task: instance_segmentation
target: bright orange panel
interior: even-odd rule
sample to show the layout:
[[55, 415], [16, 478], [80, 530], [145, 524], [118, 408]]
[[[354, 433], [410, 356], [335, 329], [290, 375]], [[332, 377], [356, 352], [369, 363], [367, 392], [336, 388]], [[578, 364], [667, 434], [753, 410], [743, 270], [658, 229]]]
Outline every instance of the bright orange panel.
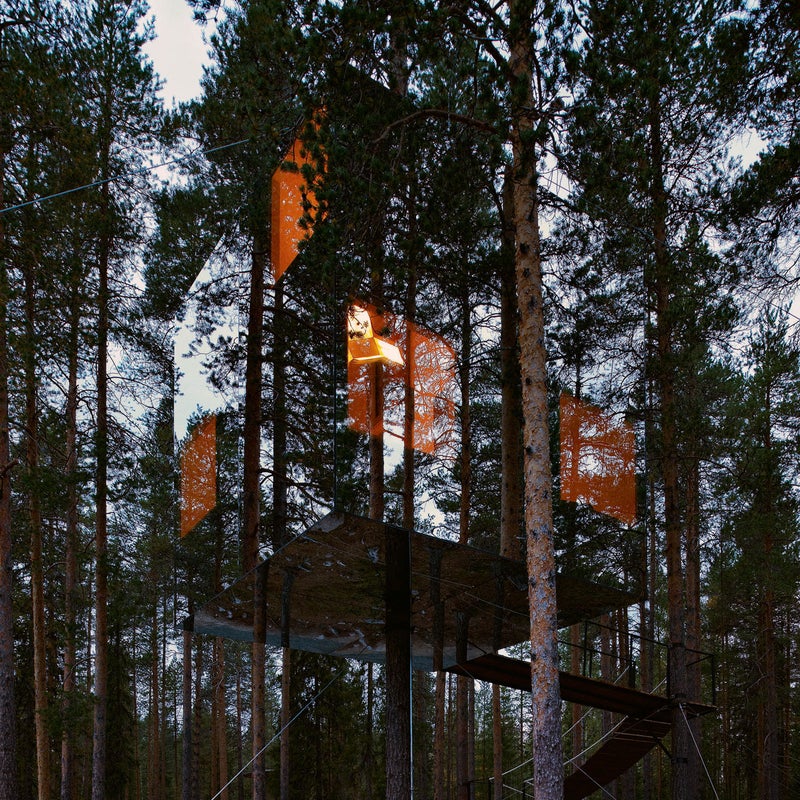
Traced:
[[414, 411], [413, 448], [429, 454], [455, 444], [455, 399], [458, 393], [456, 377], [456, 358], [454, 349], [445, 339], [411, 322], [410, 331], [412, 370], [414, 390]]
[[216, 505], [216, 415], [211, 414], [197, 424], [184, 445], [180, 459], [181, 481], [181, 509], [180, 532], [181, 537], [185, 536], [198, 525]]
[[271, 257], [275, 281], [279, 280], [297, 256], [300, 242], [313, 234], [313, 227], [304, 227], [301, 222], [305, 212], [304, 204], [313, 214], [316, 210], [316, 198], [312, 187], [306, 187], [302, 172], [302, 166], [313, 163], [298, 137], [292, 145], [281, 164], [273, 174], [271, 182], [272, 195], [271, 202]]
[[616, 420], [597, 407], [567, 395], [560, 397], [560, 462], [561, 498], [566, 501], [586, 503], [599, 512], [610, 515], [629, 525], [634, 524], [636, 517], [635, 462], [635, 444], [633, 428], [630, 424]]

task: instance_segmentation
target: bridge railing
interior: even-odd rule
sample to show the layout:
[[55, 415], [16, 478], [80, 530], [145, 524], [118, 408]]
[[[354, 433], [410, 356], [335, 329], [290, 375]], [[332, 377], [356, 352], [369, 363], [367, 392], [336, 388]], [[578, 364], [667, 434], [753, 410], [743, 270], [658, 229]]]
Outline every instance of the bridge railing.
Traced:
[[[674, 648], [667, 643], [601, 622], [587, 621], [580, 625], [579, 637], [573, 632], [569, 639], [560, 639], [562, 655], [562, 670], [574, 671], [575, 659], [571, 654], [577, 654], [578, 674], [628, 686], [643, 691], [672, 696], [672, 687], [670, 683], [670, 665]], [[687, 700], [716, 705], [716, 661], [713, 653], [684, 647], [687, 676]]]

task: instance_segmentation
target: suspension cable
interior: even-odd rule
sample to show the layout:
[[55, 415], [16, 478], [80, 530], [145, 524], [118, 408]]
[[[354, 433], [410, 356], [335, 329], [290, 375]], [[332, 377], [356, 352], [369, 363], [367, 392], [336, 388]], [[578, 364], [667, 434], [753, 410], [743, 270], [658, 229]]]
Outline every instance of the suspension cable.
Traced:
[[307, 709], [319, 699], [335, 681], [343, 676], [345, 670], [341, 670], [334, 675], [315, 695], [308, 700], [288, 722], [286, 725], [279, 729], [273, 737], [234, 775], [230, 779], [210, 800], [218, 800], [221, 796], [244, 772], [248, 768], [276, 741], [280, 738], [281, 734], [303, 715]]
[[686, 714], [684, 703], [680, 703], [679, 706], [690, 736], [702, 765], [710, 786], [716, 799], [719, 800], [719, 796], [700, 749], [694, 735]]

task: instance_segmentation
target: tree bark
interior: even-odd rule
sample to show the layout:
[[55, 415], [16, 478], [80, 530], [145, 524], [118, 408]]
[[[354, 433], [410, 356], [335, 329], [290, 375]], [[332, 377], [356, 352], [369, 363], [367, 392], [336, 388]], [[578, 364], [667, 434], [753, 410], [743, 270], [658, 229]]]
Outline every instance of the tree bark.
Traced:
[[[106, 772], [108, 675], [108, 636], [107, 613], [108, 598], [107, 527], [108, 434], [107, 390], [108, 386], [107, 370], [109, 319], [109, 265], [112, 243], [109, 215], [110, 199], [108, 181], [101, 186], [101, 232], [98, 261], [99, 287], [98, 299], [97, 394], [95, 453], [96, 460], [95, 535], [95, 617], [94, 648], [95, 652], [93, 752], [92, 769], [92, 800], [104, 800]], [[104, 180], [109, 174], [108, 162], [110, 149], [110, 143], [104, 148], [101, 176]]]
[[503, 249], [506, 256], [501, 260], [500, 279], [500, 299], [501, 421], [501, 499], [500, 554], [506, 558], [522, 559], [523, 509], [524, 476], [523, 471], [522, 438], [523, 423], [519, 352], [518, 347], [518, 313], [514, 254], [515, 250], [514, 209], [513, 201], [514, 187], [512, 172], [508, 169], [504, 177], [503, 190]]
[[[273, 340], [273, 406], [274, 410], [273, 427], [273, 546], [276, 550], [284, 546], [288, 540], [288, 484], [286, 450], [287, 446], [287, 412], [285, 348], [284, 289], [279, 280], [274, 287], [274, 305], [272, 330]], [[290, 697], [291, 679], [291, 656], [289, 630], [289, 595], [291, 576], [287, 573], [283, 610], [281, 663], [280, 756], [279, 789], [281, 800], [288, 800], [290, 788], [290, 741], [289, 724], [291, 717]]]
[[47, 726], [48, 700], [46, 660], [42, 520], [39, 492], [38, 422], [36, 365], [37, 359], [37, 339], [35, 327], [36, 305], [36, 268], [32, 260], [34, 256], [29, 252], [24, 270], [25, 298], [25, 347], [26, 467], [28, 478], [28, 512], [30, 524], [30, 551], [33, 649], [37, 790], [38, 800], [50, 800], [50, 747]]
[[761, 503], [760, 516], [766, 523], [763, 538], [761, 593], [759, 601], [759, 655], [763, 685], [759, 693], [758, 722], [757, 726], [760, 756], [758, 770], [758, 784], [759, 800], [778, 800], [780, 795], [781, 773], [780, 765], [779, 712], [777, 677], [776, 604], [772, 563], [774, 556], [774, 494], [776, 490], [777, 478], [774, 473], [772, 449], [772, 388], [769, 382], [765, 389], [765, 420], [762, 445], [766, 455], [767, 473]]
[[[260, 538], [260, 474], [262, 363], [265, 272], [267, 261], [266, 236], [258, 232], [253, 238], [253, 248], [251, 262], [245, 374], [245, 401], [243, 431], [243, 519], [242, 558], [245, 573], [251, 572], [258, 565]], [[266, 792], [263, 751], [266, 741], [265, 684], [266, 651], [260, 633], [264, 623], [263, 599], [260, 594], [259, 581], [256, 581], [254, 600], [254, 641], [252, 647], [251, 674], [252, 698], [252, 800], [265, 800]]]
[[[14, 686], [14, 618], [12, 594], [13, 578], [11, 515], [11, 473], [13, 466], [10, 455], [8, 378], [9, 374], [8, 327], [8, 311], [9, 291], [6, 265], [5, 224], [0, 214], [0, 800], [17, 800], [16, 731], [16, 712]], [[0, 208], [4, 202], [5, 154], [0, 149]]]
[[[507, 169], [504, 176], [502, 199], [502, 248], [504, 256], [499, 270], [500, 286], [501, 446], [501, 472], [500, 555], [516, 560], [522, 557], [521, 537], [523, 530], [523, 480], [521, 387], [518, 348], [518, 314], [514, 257], [515, 243], [513, 200], [514, 185], [511, 170]], [[501, 686], [492, 684], [493, 743], [493, 800], [503, 800], [503, 734], [501, 696]]]
[[225, 676], [224, 643], [221, 637], [215, 637], [214, 642], [212, 674], [212, 682], [214, 694], [214, 712], [216, 752], [211, 755], [217, 762], [217, 767], [219, 794], [220, 800], [228, 800], [228, 763], [227, 730]]
[[197, 800], [200, 796], [200, 749], [202, 729], [203, 707], [202, 695], [203, 689], [203, 649], [201, 645], [194, 648], [195, 653], [194, 662], [194, 697], [192, 715], [192, 747], [191, 788], [193, 800]]
[[77, 279], [73, 279], [71, 287], [70, 302], [68, 382], [65, 415], [66, 430], [65, 437], [66, 460], [65, 465], [65, 478], [68, 502], [65, 535], [65, 637], [62, 679], [62, 714], [61, 775], [60, 800], [72, 800], [74, 779], [72, 719], [76, 685], [76, 611], [78, 580], [77, 552], [79, 531], [77, 477], [77, 435], [78, 357], [80, 314]]
[[[183, 762], [181, 800], [194, 800], [192, 789], [192, 630], [184, 629], [182, 642], [183, 646], [182, 657], [182, 755]], [[193, 614], [193, 609], [190, 605], [189, 614]], [[63, 796], [61, 800], [68, 800]]]
[[[694, 442], [690, 442], [687, 454], [686, 487], [686, 561], [686, 637], [688, 667], [687, 682], [689, 700], [701, 701], [702, 672], [699, 657], [702, 630], [701, 625], [700, 549], [700, 461]], [[689, 750], [688, 781], [691, 796], [699, 797], [703, 781], [701, 756], [696, 747], [691, 746]], [[688, 722], [692, 737], [698, 744], [702, 741], [702, 717], [695, 717]], [[695, 398], [694, 381], [690, 380], [690, 400]]]
[[652, 285], [656, 303], [656, 319], [657, 379], [660, 397], [661, 439], [661, 461], [663, 485], [666, 547], [669, 645], [669, 681], [671, 698], [674, 702], [672, 722], [672, 795], [675, 800], [685, 800], [688, 796], [688, 730], [683, 717], [682, 705], [687, 699], [685, 632], [685, 579], [683, 570], [679, 475], [679, 464], [676, 437], [675, 385], [671, 294], [672, 288], [671, 267], [667, 246], [667, 194], [664, 186], [660, 99], [655, 88], [649, 102], [649, 121], [653, 249], [654, 261]]
[[[470, 369], [472, 336], [471, 321], [471, 310], [469, 292], [466, 286], [461, 299], [462, 330], [461, 355], [459, 371], [461, 400], [460, 418], [461, 426], [460, 457], [460, 497], [459, 520], [459, 543], [467, 544], [469, 540], [469, 519], [471, 503], [471, 430], [470, 407]], [[469, 699], [471, 679], [460, 674], [457, 678], [456, 699], [456, 754], [457, 800], [469, 800], [471, 783], [469, 749]], [[466, 658], [466, 650], [462, 656]]]
[[[158, 609], [158, 604], [155, 600], [152, 605], [150, 640], [150, 652], [151, 656], [149, 696], [149, 713], [147, 783], [148, 799], [157, 800], [162, 797], [161, 790], [162, 755], [160, 693], [159, 666]], [[151, 571], [150, 580], [155, 584], [156, 578]]]
[[563, 764], [561, 734], [561, 704], [558, 674], [557, 623], [551, 474], [548, 431], [545, 338], [537, 189], [536, 142], [534, 111], [536, 104], [533, 92], [534, 21], [532, 4], [516, 0], [510, 6], [510, 67], [513, 100], [511, 137], [514, 187], [514, 215], [516, 239], [515, 261], [520, 322], [519, 337], [524, 423], [525, 515], [529, 601], [531, 612], [532, 725], [534, 762], [534, 796], [536, 800], [561, 800], [563, 793]]

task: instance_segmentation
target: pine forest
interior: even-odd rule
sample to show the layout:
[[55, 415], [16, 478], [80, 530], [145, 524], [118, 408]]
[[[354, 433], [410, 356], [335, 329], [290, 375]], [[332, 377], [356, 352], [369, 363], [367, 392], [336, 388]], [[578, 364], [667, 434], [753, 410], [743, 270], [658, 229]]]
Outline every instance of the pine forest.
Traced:
[[167, 106], [147, 46], [156, 34], [147, 0], [0, 0], [0, 800], [578, 800], [780, 800], [800, 797], [800, 42], [800, 4], [780, 0], [175, 0], [204, 33], [209, 56], [197, 99]]

